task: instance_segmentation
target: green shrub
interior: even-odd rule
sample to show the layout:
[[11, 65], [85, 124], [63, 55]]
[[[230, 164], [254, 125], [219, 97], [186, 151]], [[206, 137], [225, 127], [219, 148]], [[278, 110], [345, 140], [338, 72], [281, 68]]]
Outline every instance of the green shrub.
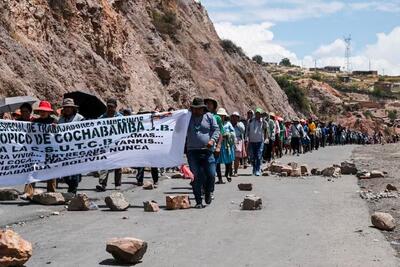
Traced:
[[396, 120], [398, 116], [397, 115], [397, 110], [389, 110], [388, 113], [388, 117], [391, 121], [395, 121]]
[[253, 56], [252, 60], [261, 65], [263, 63], [263, 59], [262, 56], [258, 55], [254, 55], [256, 56]]
[[292, 66], [290, 59], [286, 58], [284, 58], [280, 61], [279, 65], [288, 67]]
[[314, 73], [311, 75], [311, 78], [317, 81], [322, 81], [322, 75], [318, 72]]
[[157, 11], [153, 11], [152, 18], [153, 20], [153, 24], [158, 32], [164, 35], [167, 35], [171, 37], [171, 38], [175, 38], [177, 32], [180, 28], [180, 24], [175, 13], [171, 11], [166, 11], [165, 13], [161, 13]]
[[363, 112], [363, 115], [367, 118], [372, 118], [372, 112], [369, 110], [367, 110]]
[[232, 41], [227, 39], [223, 39], [221, 42], [221, 46], [223, 47], [224, 51], [225, 51], [229, 54], [237, 54], [243, 57], [245, 54], [242, 48], [238, 46]]
[[309, 112], [310, 110], [310, 104], [305, 92], [302, 88], [299, 87], [294, 83], [286, 76], [277, 76], [279, 77], [275, 77], [275, 79], [279, 85], [284, 91], [288, 97], [289, 103], [294, 105], [301, 111]]

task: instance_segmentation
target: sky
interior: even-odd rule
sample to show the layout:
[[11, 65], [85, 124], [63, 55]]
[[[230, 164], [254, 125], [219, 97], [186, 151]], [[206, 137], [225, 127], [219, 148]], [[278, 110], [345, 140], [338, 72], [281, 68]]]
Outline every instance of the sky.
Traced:
[[279, 62], [282, 58], [287, 57], [296, 65], [307, 67], [314, 67], [316, 61], [318, 67], [331, 65], [340, 66], [346, 69], [345, 53], [346, 45], [343, 38], [351, 36], [351, 60], [350, 70], [377, 70], [380, 74], [391, 75], [400, 75], [400, 0], [355, 0], [339, 1], [317, 0], [201, 0], [202, 5], [206, 7], [220, 37], [224, 39], [230, 39], [243, 48], [248, 56], [261, 55], [265, 62]]

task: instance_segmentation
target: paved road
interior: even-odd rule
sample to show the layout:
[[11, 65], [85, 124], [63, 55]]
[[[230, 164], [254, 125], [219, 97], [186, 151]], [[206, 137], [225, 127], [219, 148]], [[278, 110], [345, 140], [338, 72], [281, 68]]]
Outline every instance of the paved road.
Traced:
[[[161, 211], [157, 213], [143, 213], [142, 201], [155, 200], [165, 204], [165, 195], [190, 192], [187, 180], [163, 180], [157, 190], [145, 191], [125, 184], [125, 195], [134, 206], [125, 212], [117, 213], [108, 211], [102, 205], [98, 211], [80, 212], [63, 212], [59, 215], [38, 220], [36, 211], [32, 213], [29, 208], [36, 210], [44, 207], [38, 206], [0, 206], [0, 210], [12, 209], [13, 213], [6, 212], [10, 222], [25, 215], [35, 219], [22, 226], [15, 226], [16, 231], [34, 244], [34, 255], [26, 266], [113, 266], [112, 258], [105, 250], [105, 242], [108, 238], [130, 236], [148, 240], [149, 248], [140, 266], [322, 266], [400, 266], [394, 251], [379, 231], [370, 227], [368, 209], [365, 202], [359, 198], [356, 177], [347, 176], [331, 182], [321, 177], [309, 177], [302, 179], [271, 177], [253, 177], [248, 175], [236, 179], [230, 184], [218, 185], [216, 189], [216, 198], [212, 205], [202, 210]], [[330, 148], [301, 157], [286, 158], [282, 161], [294, 161], [307, 163], [312, 167], [323, 167], [350, 158], [352, 146]], [[246, 194], [237, 190], [237, 183], [251, 181], [254, 185], [254, 193], [263, 198], [264, 210], [250, 212], [239, 210], [239, 204]], [[92, 189], [95, 180], [91, 179], [83, 183]], [[91, 197], [97, 194], [89, 190]], [[122, 219], [125, 215], [130, 218]]]

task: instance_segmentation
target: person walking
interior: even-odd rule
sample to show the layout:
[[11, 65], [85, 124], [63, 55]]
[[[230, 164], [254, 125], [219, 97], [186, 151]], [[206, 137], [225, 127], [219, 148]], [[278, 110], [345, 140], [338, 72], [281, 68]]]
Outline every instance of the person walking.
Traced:
[[202, 190], [204, 187], [205, 199], [205, 204], [211, 204], [212, 200], [211, 194], [214, 189], [216, 162], [214, 156], [214, 150], [220, 136], [220, 129], [213, 114], [209, 113], [203, 99], [199, 98], [195, 98], [192, 102], [191, 107], [191, 111], [192, 115], [190, 120], [187, 134], [186, 145], [187, 156], [190, 169], [194, 175], [193, 188], [196, 204], [195, 208], [203, 208], [204, 206], [202, 202]]
[[[67, 98], [63, 100], [62, 107], [62, 112], [58, 122], [60, 124], [75, 122], [83, 121], [84, 117], [80, 114], [79, 115], [78, 110], [79, 106], [75, 105], [74, 100], [70, 98]], [[71, 193], [76, 194], [77, 192], [78, 187], [81, 180], [81, 174], [75, 174], [77, 175], [66, 176], [68, 177], [63, 177], [63, 178], [65, 182], [68, 186], [68, 192]]]
[[261, 167], [263, 152], [263, 147], [264, 143], [268, 143], [272, 141], [267, 139], [270, 137], [267, 123], [262, 117], [263, 111], [261, 108], [257, 108], [255, 113], [255, 117], [248, 123], [246, 133], [247, 131], [247, 137], [251, 153], [250, 157], [252, 161], [253, 171], [253, 175], [260, 176], [261, 174]]
[[[117, 112], [117, 100], [115, 99], [108, 99], [106, 105], [107, 103], [107, 108], [106, 113], [99, 117], [99, 119], [119, 117], [123, 116], [121, 113]], [[103, 170], [99, 172], [99, 185], [96, 186], [97, 191], [103, 192], [106, 191], [107, 184], [110, 171], [108, 170]], [[115, 189], [118, 190], [120, 189], [122, 177], [122, 169], [115, 169], [114, 171], [114, 175]]]
[[[40, 101], [38, 108], [34, 110], [39, 114], [39, 117], [32, 120], [33, 123], [44, 124], [56, 124], [57, 120], [50, 115], [54, 113], [54, 111], [50, 102], [46, 101]], [[50, 179], [48, 180], [47, 181], [47, 192], [56, 192], [56, 179]]]
[[269, 137], [265, 140], [269, 142], [267, 143], [265, 143], [264, 146], [264, 158], [267, 162], [271, 162], [272, 160], [273, 153], [273, 149], [276, 138], [276, 131], [275, 114], [271, 112], [269, 115], [267, 112], [266, 117], [266, 122], [268, 126], [268, 131]]
[[223, 129], [224, 133], [222, 135], [221, 151], [217, 161], [216, 172], [217, 172], [218, 180], [217, 184], [224, 184], [222, 177], [221, 168], [221, 164], [225, 164], [225, 176], [228, 182], [231, 182], [232, 178], [233, 171], [232, 166], [235, 159], [235, 130], [231, 123], [229, 122], [228, 118], [228, 114], [224, 108], [220, 108], [217, 113], [221, 118], [223, 122]]
[[293, 155], [297, 154], [297, 156], [299, 156], [301, 151], [300, 150], [301, 139], [304, 137], [304, 130], [302, 126], [299, 122], [299, 119], [295, 118], [294, 117], [291, 127], [291, 143], [293, 154]]
[[246, 158], [247, 157], [246, 153], [245, 142], [244, 144], [245, 136], [245, 127], [244, 123], [240, 121], [240, 116], [239, 112], [233, 112], [231, 116], [231, 123], [235, 130], [236, 141], [235, 144], [235, 157], [234, 168], [233, 177], [237, 177], [238, 175], [238, 171], [240, 164], [240, 162]]

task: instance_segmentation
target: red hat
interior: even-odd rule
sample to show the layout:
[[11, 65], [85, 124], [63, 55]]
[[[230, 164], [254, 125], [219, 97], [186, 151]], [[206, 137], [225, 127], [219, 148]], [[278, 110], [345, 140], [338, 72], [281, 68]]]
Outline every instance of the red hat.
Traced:
[[39, 106], [35, 111], [41, 111], [54, 112], [51, 106], [50, 102], [46, 101], [40, 101]]

